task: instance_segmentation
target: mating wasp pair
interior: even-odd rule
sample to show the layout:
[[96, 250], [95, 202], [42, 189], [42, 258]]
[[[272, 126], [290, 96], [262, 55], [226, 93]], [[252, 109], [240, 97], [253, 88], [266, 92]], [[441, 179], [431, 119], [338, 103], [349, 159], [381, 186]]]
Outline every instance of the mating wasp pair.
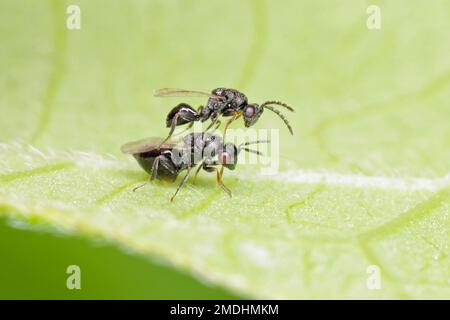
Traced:
[[[207, 106], [201, 106], [196, 109], [185, 103], [180, 103], [169, 112], [166, 118], [166, 126], [170, 128], [167, 138], [153, 138], [127, 143], [121, 147], [122, 152], [133, 155], [139, 164], [149, 175], [149, 181], [156, 179], [175, 181], [180, 172], [187, 170], [171, 200], [172, 201], [187, 180], [194, 167], [198, 167], [195, 171], [195, 178], [201, 169], [210, 172], [215, 172], [218, 185], [231, 197], [231, 191], [224, 185], [222, 180], [224, 168], [234, 170], [237, 163], [237, 157], [241, 150], [262, 155], [259, 151], [251, 149], [247, 146], [262, 143], [268, 143], [268, 140], [260, 140], [252, 142], [247, 142], [237, 146], [231, 143], [226, 143], [222, 137], [209, 131], [217, 129], [221, 125], [220, 117], [231, 117], [227, 122], [224, 129], [224, 137], [230, 124], [238, 118], [243, 117], [245, 127], [249, 127], [255, 124], [265, 109], [272, 111], [282, 119], [292, 135], [292, 129], [287, 119], [275, 106], [281, 106], [292, 112], [291, 106], [279, 101], [267, 101], [259, 105], [255, 103], [248, 103], [247, 97], [242, 93], [234, 89], [216, 88], [210, 93], [190, 90], [165, 88], [155, 91], [155, 97], [208, 96]], [[197, 121], [205, 122], [210, 119], [210, 123], [204, 132], [195, 132], [184, 136], [180, 145], [169, 140], [178, 126], [188, 124], [187, 130]], [[134, 191], [146, 184], [146, 183], [133, 189]]]

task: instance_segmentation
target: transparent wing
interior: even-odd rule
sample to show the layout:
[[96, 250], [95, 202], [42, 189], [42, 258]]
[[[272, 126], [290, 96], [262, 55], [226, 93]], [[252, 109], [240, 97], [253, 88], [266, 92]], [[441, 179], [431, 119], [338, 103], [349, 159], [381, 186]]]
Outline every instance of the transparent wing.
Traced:
[[159, 147], [164, 148], [172, 148], [177, 145], [171, 141], [168, 141], [161, 145], [165, 138], [156, 137], [152, 137], [140, 140], [127, 143], [121, 146], [121, 151], [126, 154], [134, 154], [146, 152], [159, 148]]
[[219, 99], [224, 99], [224, 97], [222, 97], [209, 93], [200, 91], [190, 90], [175, 88], [163, 88], [155, 91], [154, 96], [157, 97], [211, 97]]

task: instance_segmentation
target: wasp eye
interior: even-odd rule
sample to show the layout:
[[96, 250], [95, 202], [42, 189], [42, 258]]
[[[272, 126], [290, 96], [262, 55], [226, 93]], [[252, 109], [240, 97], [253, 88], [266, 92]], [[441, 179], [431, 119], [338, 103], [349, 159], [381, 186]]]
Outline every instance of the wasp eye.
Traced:
[[245, 111], [245, 116], [250, 118], [251, 117], [255, 114], [255, 110], [254, 107], [250, 106], [246, 108]]

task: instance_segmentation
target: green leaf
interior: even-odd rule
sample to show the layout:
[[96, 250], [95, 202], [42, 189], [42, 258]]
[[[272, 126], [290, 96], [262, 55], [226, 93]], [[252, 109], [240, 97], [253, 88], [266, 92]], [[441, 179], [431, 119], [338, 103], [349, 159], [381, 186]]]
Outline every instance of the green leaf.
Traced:
[[[262, 298], [447, 298], [450, 294], [449, 233], [450, 188], [449, 183], [450, 135], [448, 98], [450, 79], [448, 3], [436, 0], [411, 5], [409, 1], [381, 2], [382, 30], [367, 30], [366, 0], [345, 3], [318, 1], [282, 3], [256, 0], [249, 2], [134, 1], [130, 2], [77, 1], [82, 13], [81, 30], [67, 30], [65, 24], [67, 2], [2, 1], [0, 5], [1, 68], [0, 85], [0, 215], [34, 226], [93, 239], [102, 238], [140, 254], [162, 260], [202, 280], [222, 286], [243, 296]], [[158, 182], [133, 193], [132, 188], [147, 179], [135, 162], [120, 153], [120, 144], [147, 136], [165, 136], [164, 116], [177, 99], [153, 99], [151, 91], [162, 86], [206, 90], [220, 86], [238, 87], [254, 101], [276, 98], [295, 106], [296, 112], [288, 116], [296, 134], [292, 138], [275, 115], [264, 114], [256, 128], [280, 128], [281, 148], [281, 174], [261, 177], [253, 167], [241, 166], [224, 178], [234, 195], [231, 200], [215, 186], [214, 177], [204, 173], [195, 185], [189, 183], [173, 204], [169, 202], [176, 185]], [[369, 265], [381, 268], [381, 290], [370, 290], [367, 285]], [[205, 102], [201, 99], [191, 99], [193, 106]]]

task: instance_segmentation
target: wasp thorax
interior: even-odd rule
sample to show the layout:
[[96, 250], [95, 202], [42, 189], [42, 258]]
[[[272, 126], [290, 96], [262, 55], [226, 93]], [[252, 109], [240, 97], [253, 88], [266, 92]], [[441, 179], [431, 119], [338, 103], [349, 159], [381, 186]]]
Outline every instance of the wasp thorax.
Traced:
[[256, 123], [262, 113], [263, 109], [257, 104], [250, 104], [245, 107], [243, 114], [244, 121], [245, 127], [249, 127]]
[[[239, 117], [243, 118], [245, 126], [249, 127], [255, 124], [265, 109], [268, 109], [282, 119], [292, 134], [292, 129], [286, 118], [276, 107], [283, 107], [290, 111], [294, 111], [292, 107], [280, 101], [274, 100], [267, 101], [259, 105], [255, 103], [249, 104], [245, 94], [237, 90], [229, 88], [214, 88], [210, 93], [201, 91], [172, 88], [164, 88], [155, 91], [155, 97], [173, 97], [186, 96], [209, 97], [206, 105], [195, 108], [185, 103], [179, 103], [169, 112], [166, 118], [166, 126], [170, 128], [169, 134], [165, 139], [155, 138], [141, 140], [125, 144], [121, 148], [122, 152], [133, 155], [143, 169], [150, 174], [149, 181], [160, 179], [175, 181], [181, 171], [187, 171], [170, 201], [172, 201], [180, 189], [185, 183], [193, 171], [193, 167], [198, 166], [195, 171], [195, 175], [202, 169], [208, 172], [216, 172], [216, 180], [222, 189], [231, 197], [231, 191], [222, 183], [223, 167], [233, 171], [237, 164], [238, 154], [242, 151], [262, 155], [258, 150], [253, 150], [247, 146], [262, 143], [266, 143], [270, 141], [262, 140], [242, 143], [237, 147], [232, 143], [225, 143], [224, 138], [213, 133], [220, 127], [219, 117], [232, 117], [225, 127], [224, 137], [229, 125]], [[177, 126], [188, 124], [189, 128], [197, 121], [211, 121], [205, 132], [193, 132], [184, 136], [179, 142], [170, 140]], [[134, 191], [146, 184], [133, 188]]]

